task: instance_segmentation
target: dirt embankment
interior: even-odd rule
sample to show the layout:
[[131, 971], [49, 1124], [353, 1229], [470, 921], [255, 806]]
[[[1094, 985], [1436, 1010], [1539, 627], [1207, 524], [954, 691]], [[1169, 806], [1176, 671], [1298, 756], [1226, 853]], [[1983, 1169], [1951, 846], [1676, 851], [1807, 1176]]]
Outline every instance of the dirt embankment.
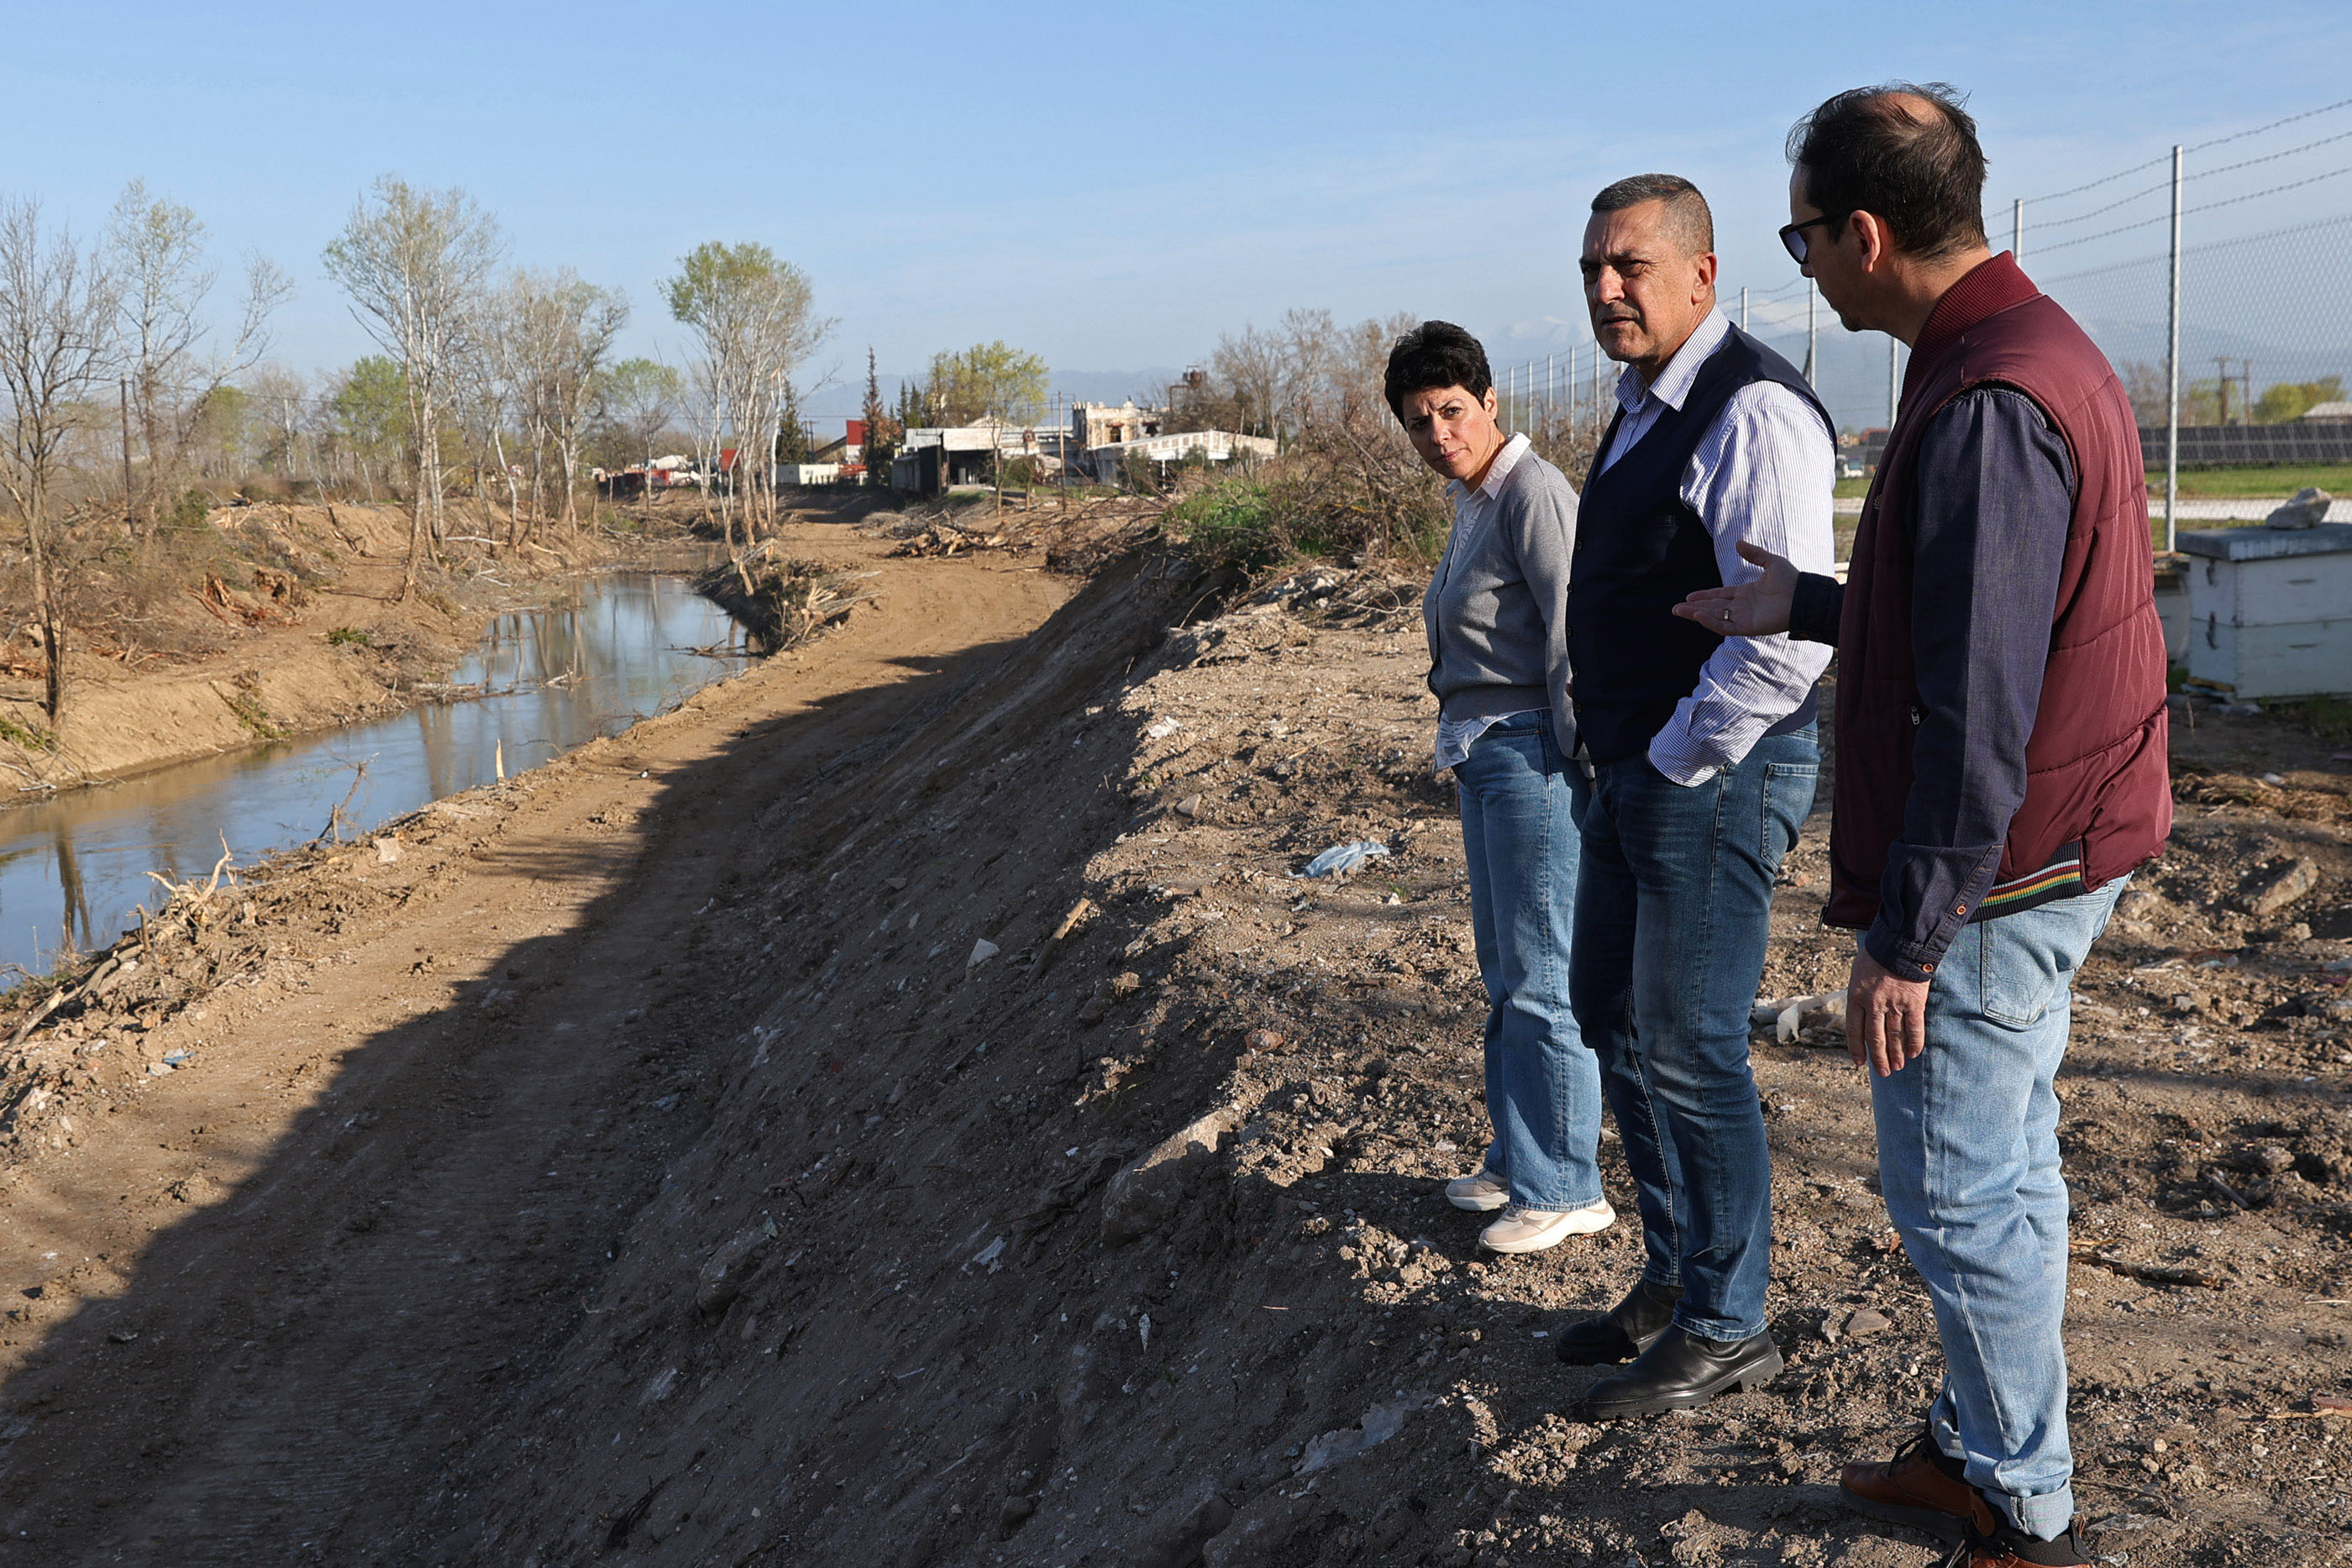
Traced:
[[[1927, 1539], [1848, 1516], [1832, 1491], [1838, 1464], [1907, 1437], [1939, 1375], [1928, 1310], [1874, 1194], [1866, 1093], [1831, 1036], [1759, 1037], [1758, 1073], [1776, 1157], [1774, 1317], [1790, 1367], [1770, 1388], [1682, 1416], [1594, 1427], [1573, 1416], [1591, 1376], [1549, 1356], [1560, 1315], [1606, 1306], [1639, 1266], [1631, 1223], [1536, 1258], [1494, 1260], [1435, 1189], [1479, 1147], [1478, 988], [1451, 802], [1433, 781], [1411, 585], [1310, 576], [1162, 638], [1213, 587], [1160, 557], [1118, 561], [1027, 638], [1011, 607], [982, 631], [954, 607], [1044, 580], [1003, 560], [892, 561], [842, 550], [843, 570], [886, 570], [879, 611], [843, 635], [480, 801], [496, 829], [434, 827], [389, 865], [349, 851], [304, 892], [300, 964], [172, 1025], [205, 1040], [193, 1060], [42, 1154], [0, 1202], [8, 1261], [56, 1281], [16, 1311], [0, 1469], [0, 1562], [74, 1561], [951, 1564], [1927, 1563]], [[2267, 721], [2210, 718], [2183, 739], [2183, 829], [2084, 974], [2063, 1125], [2082, 1244], [2070, 1322], [2083, 1504], [2095, 1555], [2147, 1564], [2348, 1562], [2336, 1406], [2352, 1389], [2347, 1278], [2352, 1030], [2338, 962], [2352, 950], [2352, 821], [2331, 747]], [[1787, 868], [1765, 987], [1780, 997], [1836, 986], [1849, 943], [1819, 928], [1825, 814]], [[1293, 875], [1313, 852], [1363, 838], [1393, 852], [1337, 886]]]
[[0, 766], [18, 790], [63, 789], [298, 733], [334, 727], [452, 695], [437, 684], [472, 647], [489, 615], [532, 601], [541, 583], [584, 569], [660, 564], [696, 570], [709, 558], [682, 525], [656, 518], [630, 531], [549, 528], [518, 554], [492, 555], [471, 530], [499, 526], [454, 517], [444, 566], [427, 570], [415, 595], [400, 595], [409, 517], [397, 507], [335, 504], [216, 507], [203, 524], [161, 539], [149, 560], [114, 567], [115, 590], [140, 601], [115, 603], [70, 650], [66, 718], [53, 729], [40, 706], [45, 663], [29, 628], [0, 642]]

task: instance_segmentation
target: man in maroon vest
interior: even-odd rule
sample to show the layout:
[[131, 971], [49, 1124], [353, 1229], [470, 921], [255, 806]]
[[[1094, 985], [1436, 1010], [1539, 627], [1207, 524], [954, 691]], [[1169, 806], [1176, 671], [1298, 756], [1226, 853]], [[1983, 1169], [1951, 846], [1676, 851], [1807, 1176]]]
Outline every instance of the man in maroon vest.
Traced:
[[1782, 240], [1849, 329], [1882, 329], [1913, 345], [1898, 416], [1864, 507], [1846, 587], [1758, 551], [1759, 580], [1693, 594], [1675, 612], [1727, 637], [1788, 632], [1839, 648], [1831, 923], [1862, 930], [1848, 991], [1848, 1049], [1871, 1069], [1882, 1186], [1890, 1215], [1930, 1293], [1948, 1371], [1923, 1432], [1885, 1463], [1848, 1465], [1841, 1488], [1861, 1510], [1965, 1539], [1975, 1568], [2076, 1563], [2063, 1345], [2068, 1221], [2053, 1082], [2067, 1042], [2070, 983], [2131, 872], [2158, 854], [2170, 828], [2164, 643], [2153, 601], [2144, 466], [2132, 409], [2108, 362], [2071, 318], [1985, 242], [1980, 219], [1984, 162], [1972, 122], [1949, 88], [1900, 85], [1841, 93], [1801, 121], [1790, 139], [1791, 220]]

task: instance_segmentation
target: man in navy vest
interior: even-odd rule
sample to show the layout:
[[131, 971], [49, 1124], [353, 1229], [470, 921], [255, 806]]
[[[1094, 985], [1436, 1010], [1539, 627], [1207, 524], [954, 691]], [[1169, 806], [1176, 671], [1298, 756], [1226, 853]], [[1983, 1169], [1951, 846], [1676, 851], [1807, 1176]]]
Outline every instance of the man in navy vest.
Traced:
[[1596, 340], [1625, 368], [1616, 387], [1619, 404], [1585, 486], [1568, 606], [1575, 720], [1594, 787], [1585, 820], [1570, 985], [1571, 1009], [1594, 1052], [1634, 1182], [1647, 1253], [1642, 1276], [1612, 1312], [1566, 1326], [1559, 1354], [1575, 1365], [1632, 1360], [1590, 1389], [1585, 1412], [1599, 1419], [1684, 1408], [1770, 1380], [1782, 1363], [1764, 1319], [1769, 1256], [1769, 1170], [1765, 1129], [1748, 1059], [1748, 1019], [1764, 961], [1774, 876], [1811, 808], [1818, 767], [1813, 688], [1829, 650], [1777, 637], [1723, 640], [1673, 613], [1687, 594], [1754, 578], [1740, 545], [1830, 570], [1834, 446], [1831, 420], [1800, 372], [1717, 309], [1711, 214], [1688, 180], [1650, 173], [1612, 183], [1594, 199], [1580, 263]]

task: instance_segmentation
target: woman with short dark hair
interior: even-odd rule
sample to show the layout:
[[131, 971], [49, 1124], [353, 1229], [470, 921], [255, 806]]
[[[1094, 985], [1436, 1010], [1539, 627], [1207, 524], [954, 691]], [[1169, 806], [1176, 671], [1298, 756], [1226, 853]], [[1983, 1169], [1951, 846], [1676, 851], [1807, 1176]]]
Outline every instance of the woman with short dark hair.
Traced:
[[1446, 1185], [1447, 1199], [1465, 1211], [1503, 1211], [1481, 1235], [1484, 1246], [1506, 1253], [1538, 1251], [1613, 1223], [1595, 1161], [1601, 1104], [1598, 1069], [1568, 1007], [1569, 955], [1586, 780], [1577, 763], [1566, 647], [1565, 607], [1577, 513], [1577, 492], [1522, 436], [1503, 434], [1486, 356], [1475, 337], [1450, 322], [1427, 321], [1396, 343], [1387, 365], [1385, 395], [1420, 457], [1449, 482], [1456, 519], [1423, 602], [1433, 690], [1441, 701], [1434, 764], [1453, 772], [1459, 791], [1477, 959], [1491, 1004], [1485, 1030], [1485, 1082], [1493, 1137], [1478, 1169]]

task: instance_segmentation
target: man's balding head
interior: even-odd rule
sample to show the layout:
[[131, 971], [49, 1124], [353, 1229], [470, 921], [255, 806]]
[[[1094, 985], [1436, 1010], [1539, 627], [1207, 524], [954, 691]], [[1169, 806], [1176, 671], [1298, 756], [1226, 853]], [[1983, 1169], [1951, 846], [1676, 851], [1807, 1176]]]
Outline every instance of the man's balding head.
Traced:
[[1664, 232], [1688, 258], [1709, 254], [1715, 249], [1711, 209], [1696, 185], [1684, 177], [1664, 173], [1645, 173], [1621, 179], [1602, 190], [1592, 199], [1591, 211], [1596, 214], [1619, 212], [1651, 201], [1664, 204]]
[[1806, 202], [1824, 214], [1840, 215], [1866, 211], [1883, 219], [1899, 249], [1923, 259], [1936, 259], [1984, 243], [1981, 206], [1987, 163], [1962, 95], [1948, 84], [1898, 82], [1840, 92], [1797, 123], [1787, 140], [1787, 156], [1797, 171]]

